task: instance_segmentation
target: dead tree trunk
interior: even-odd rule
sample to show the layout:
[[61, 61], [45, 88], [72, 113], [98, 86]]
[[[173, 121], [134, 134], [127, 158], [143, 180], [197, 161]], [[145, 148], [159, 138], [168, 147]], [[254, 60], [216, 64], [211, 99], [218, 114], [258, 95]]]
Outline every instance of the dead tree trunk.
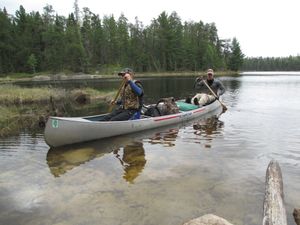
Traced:
[[263, 225], [287, 225], [286, 212], [284, 204], [282, 175], [280, 167], [278, 163], [274, 160], [272, 160], [269, 164], [266, 173], [266, 186], [264, 202], [263, 211]]

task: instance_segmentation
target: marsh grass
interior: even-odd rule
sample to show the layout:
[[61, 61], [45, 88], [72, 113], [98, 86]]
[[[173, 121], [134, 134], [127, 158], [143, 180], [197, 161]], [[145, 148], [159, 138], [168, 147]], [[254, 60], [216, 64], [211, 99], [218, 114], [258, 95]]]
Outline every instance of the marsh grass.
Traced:
[[[25, 128], [32, 129], [38, 126], [41, 120], [45, 120], [50, 116], [56, 115], [57, 116], [71, 116], [78, 111], [88, 110], [91, 105], [90, 103], [95, 103], [108, 101], [115, 94], [115, 90], [107, 91], [101, 91], [91, 88], [68, 90], [62, 89], [40, 88], [24, 88], [13, 85], [8, 84], [4, 85], [0, 85], [0, 137], [16, 134], [22, 129]], [[82, 102], [77, 101], [78, 96], [88, 99], [86, 101]]]
[[50, 100], [50, 97], [55, 100], [61, 101], [66, 100], [72, 101], [72, 97], [77, 93], [84, 93], [88, 95], [92, 99], [105, 99], [110, 97], [114, 94], [115, 90], [107, 91], [100, 91], [95, 89], [89, 88], [70, 90], [61, 89], [45, 88], [25, 88], [8, 84], [0, 85], [0, 104], [9, 105], [20, 105], [24, 104], [43, 103], [47, 104]]
[[29, 104], [37, 102], [39, 102], [39, 103], [48, 99], [52, 96], [55, 98], [58, 98], [64, 96], [65, 94], [63, 89], [59, 90], [58, 89], [42, 88], [24, 88], [8, 84], [6, 85], [1, 85], [0, 88], [0, 103], [5, 105], [20, 104]]
[[29, 120], [24, 118], [27, 117], [21, 113], [23, 110], [18, 107], [14, 106], [6, 107], [1, 106], [0, 109], [0, 137], [5, 136], [11, 134], [16, 134]]

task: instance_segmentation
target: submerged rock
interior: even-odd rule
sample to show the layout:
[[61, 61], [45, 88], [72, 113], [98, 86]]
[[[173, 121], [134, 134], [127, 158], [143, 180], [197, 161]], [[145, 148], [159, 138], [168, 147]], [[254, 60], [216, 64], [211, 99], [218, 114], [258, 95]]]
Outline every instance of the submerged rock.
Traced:
[[207, 214], [205, 215], [191, 220], [186, 223], [182, 224], [185, 225], [233, 225], [226, 220], [222, 218], [212, 214]]

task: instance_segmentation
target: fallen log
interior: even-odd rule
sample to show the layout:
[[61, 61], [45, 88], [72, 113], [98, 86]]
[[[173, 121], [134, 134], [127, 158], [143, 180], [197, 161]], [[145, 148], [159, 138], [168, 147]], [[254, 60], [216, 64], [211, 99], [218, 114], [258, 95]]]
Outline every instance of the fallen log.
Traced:
[[263, 207], [263, 225], [287, 225], [286, 210], [284, 205], [283, 186], [282, 175], [280, 167], [277, 161], [273, 160], [269, 164], [266, 173], [266, 185], [264, 202]]
[[294, 219], [297, 225], [300, 225], [300, 208], [297, 209], [295, 208], [293, 213]]
[[183, 224], [184, 225], [233, 225], [230, 223], [226, 220], [222, 218], [212, 214], [207, 214], [202, 216], [191, 220]]

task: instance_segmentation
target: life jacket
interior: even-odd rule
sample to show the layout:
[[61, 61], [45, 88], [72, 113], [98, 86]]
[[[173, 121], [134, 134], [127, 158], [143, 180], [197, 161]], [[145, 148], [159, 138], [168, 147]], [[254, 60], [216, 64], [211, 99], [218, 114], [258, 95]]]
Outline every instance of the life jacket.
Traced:
[[[134, 92], [131, 87], [128, 83], [126, 83], [123, 88], [121, 95], [122, 102], [124, 109], [134, 109], [139, 110], [142, 108], [143, 102], [143, 92], [141, 96], [137, 96]], [[142, 87], [142, 85], [140, 81], [134, 80], [132, 81], [139, 86], [141, 89]]]

